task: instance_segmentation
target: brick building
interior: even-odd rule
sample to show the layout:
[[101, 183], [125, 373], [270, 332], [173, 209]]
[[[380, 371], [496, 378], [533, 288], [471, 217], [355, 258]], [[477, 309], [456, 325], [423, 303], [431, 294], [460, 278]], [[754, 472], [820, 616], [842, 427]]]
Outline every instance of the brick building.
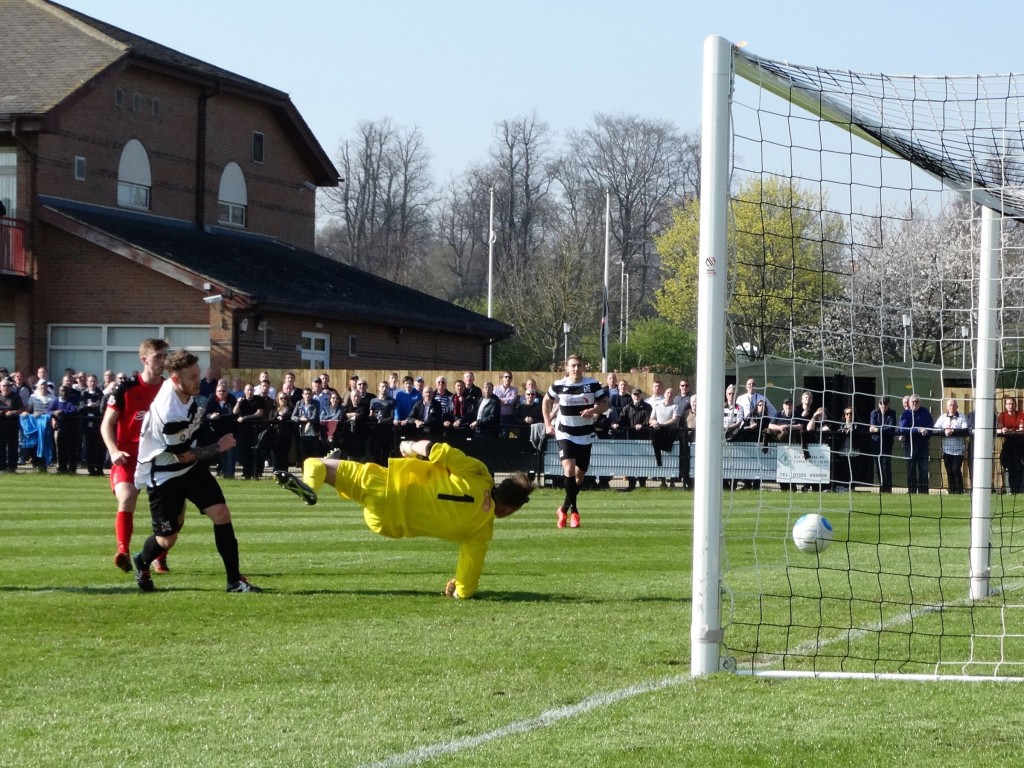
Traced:
[[0, 365], [29, 372], [42, 363], [57, 372], [67, 366], [95, 371], [136, 369], [138, 340], [159, 335], [190, 349], [214, 367], [475, 369], [485, 365], [488, 344], [513, 333], [508, 325], [314, 254], [316, 187], [338, 186], [339, 174], [286, 94], [45, 0], [0, 0], [0, 199], [6, 214], [0, 221]]

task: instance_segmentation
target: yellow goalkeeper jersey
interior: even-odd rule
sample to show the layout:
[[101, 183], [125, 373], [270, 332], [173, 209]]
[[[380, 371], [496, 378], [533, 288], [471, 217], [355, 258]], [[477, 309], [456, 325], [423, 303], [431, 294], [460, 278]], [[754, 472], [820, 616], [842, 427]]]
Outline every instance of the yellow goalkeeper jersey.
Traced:
[[459, 598], [470, 598], [477, 590], [487, 549], [493, 534], [494, 504], [491, 495], [493, 480], [491, 473], [483, 463], [446, 444], [437, 443], [432, 448], [428, 461], [416, 458], [390, 460], [388, 470], [387, 494], [377, 533], [394, 538], [430, 536], [458, 543], [460, 547], [456, 576], [456, 592]]

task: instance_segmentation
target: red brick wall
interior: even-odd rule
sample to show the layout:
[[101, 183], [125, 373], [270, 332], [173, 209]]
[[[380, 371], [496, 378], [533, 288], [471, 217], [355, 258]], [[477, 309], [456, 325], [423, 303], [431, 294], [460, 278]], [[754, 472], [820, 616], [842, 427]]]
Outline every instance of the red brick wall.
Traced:
[[[331, 352], [327, 368], [373, 369], [398, 366], [416, 369], [479, 368], [483, 356], [479, 340], [407, 329], [396, 337], [395, 328], [363, 323], [324, 320], [321, 328], [317, 328], [315, 319], [286, 315], [261, 315], [269, 327], [268, 336], [272, 349], [264, 350], [264, 334], [256, 329], [255, 317], [250, 316], [248, 332], [238, 332], [238, 364], [224, 367], [252, 368], [304, 368], [298, 346], [302, 343], [302, 332], [330, 334]], [[349, 335], [357, 336], [356, 356], [349, 357]], [[244, 315], [238, 315], [235, 320], [236, 325]]]
[[[232, 161], [239, 165], [245, 177], [248, 197], [247, 230], [271, 235], [302, 248], [312, 250], [315, 243], [315, 195], [301, 185], [311, 177], [310, 171], [283, 131], [273, 113], [264, 106], [232, 95], [221, 94], [208, 101], [208, 140], [207, 149], [208, 171], [207, 220], [214, 223], [217, 218], [217, 197], [221, 175], [225, 166]], [[250, 159], [253, 131], [264, 133], [264, 163], [255, 163]]]
[[[46, 349], [47, 325], [52, 323], [161, 324], [205, 324], [210, 322], [211, 312], [201, 300], [201, 293], [149, 269], [51, 227], [42, 227], [38, 237], [39, 248], [48, 254], [39, 263], [39, 277], [35, 287], [33, 344], [41, 351]], [[45, 359], [44, 355], [36, 353], [37, 359]]]
[[[195, 221], [196, 164], [201, 91], [194, 85], [141, 69], [129, 68], [100, 82], [97, 88], [61, 113], [59, 133], [42, 135], [39, 145], [38, 192], [95, 204], [117, 207], [117, 169], [124, 145], [133, 138], [141, 142], [148, 154], [152, 177], [151, 214]], [[217, 195], [224, 166], [234, 160], [245, 175], [248, 197], [247, 230], [275, 237], [303, 248], [313, 248], [315, 235], [315, 196], [301, 186], [312, 175], [268, 107], [232, 95], [220, 94], [207, 99], [204, 217], [206, 225], [218, 223]], [[265, 134], [265, 163], [251, 162], [251, 142], [253, 130]], [[86, 157], [86, 180], [74, 180], [74, 156]], [[125, 106], [115, 106], [116, 89], [124, 89]], [[141, 96], [141, 109], [135, 113], [130, 106], [136, 93]], [[152, 115], [153, 100], [159, 100], [159, 116]]]

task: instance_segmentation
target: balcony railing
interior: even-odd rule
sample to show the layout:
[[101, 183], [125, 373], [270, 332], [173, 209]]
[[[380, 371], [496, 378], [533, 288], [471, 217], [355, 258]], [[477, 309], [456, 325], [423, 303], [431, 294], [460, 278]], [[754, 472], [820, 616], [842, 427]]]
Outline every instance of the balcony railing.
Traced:
[[0, 274], [11, 274], [19, 276], [29, 276], [29, 267], [25, 249], [25, 234], [26, 228], [24, 223], [16, 219], [8, 217], [0, 217]]

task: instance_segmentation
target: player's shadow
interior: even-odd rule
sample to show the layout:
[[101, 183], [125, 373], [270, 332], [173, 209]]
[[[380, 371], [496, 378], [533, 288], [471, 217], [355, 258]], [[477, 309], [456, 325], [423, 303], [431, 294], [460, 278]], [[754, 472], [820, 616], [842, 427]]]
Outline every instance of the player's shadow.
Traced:
[[[593, 604], [619, 602], [650, 603], [671, 603], [688, 604], [691, 598], [664, 595], [606, 598], [583, 595], [572, 595], [518, 591], [487, 590], [478, 592], [473, 599], [479, 602], [514, 603], [540, 603]], [[437, 591], [406, 589], [342, 589], [279, 590], [265, 587], [262, 593], [269, 594], [304, 596], [348, 596], [426, 598], [435, 599], [443, 595]], [[97, 595], [140, 594], [137, 585], [77, 586], [10, 585], [0, 587], [0, 593], [55, 593]], [[176, 586], [159, 586], [154, 592], [167, 594], [221, 592], [222, 589]]]
[[[129, 585], [88, 586], [46, 585], [12, 585], [0, 587], [0, 593], [32, 593], [36, 594], [55, 593], [95, 595], [115, 595], [131, 593], [140, 594], [142, 593], [134, 582]], [[158, 587], [155, 592], [179, 593], [188, 592], [203, 592], [212, 591], [205, 589], [180, 586], [176, 587]]]
[[522, 591], [489, 591], [477, 593], [474, 599], [495, 602], [551, 602], [581, 604], [589, 604], [623, 602], [630, 602], [645, 603], [649, 602], [662, 603], [689, 603], [691, 598], [662, 595], [654, 596], [617, 597], [608, 598], [582, 595], [570, 595], [541, 593]]
[[[516, 603], [541, 603], [592, 604], [622, 602], [649, 603], [647, 602], [690, 604], [690, 598], [663, 595], [657, 596], [642, 596], [618, 598], [603, 598], [584, 595], [573, 595], [517, 591], [481, 590], [472, 599], [477, 602]], [[421, 597], [434, 599], [441, 596], [439, 592], [407, 589], [316, 589], [314, 590], [290, 590], [279, 593], [306, 596], [337, 595], [379, 597]]]

